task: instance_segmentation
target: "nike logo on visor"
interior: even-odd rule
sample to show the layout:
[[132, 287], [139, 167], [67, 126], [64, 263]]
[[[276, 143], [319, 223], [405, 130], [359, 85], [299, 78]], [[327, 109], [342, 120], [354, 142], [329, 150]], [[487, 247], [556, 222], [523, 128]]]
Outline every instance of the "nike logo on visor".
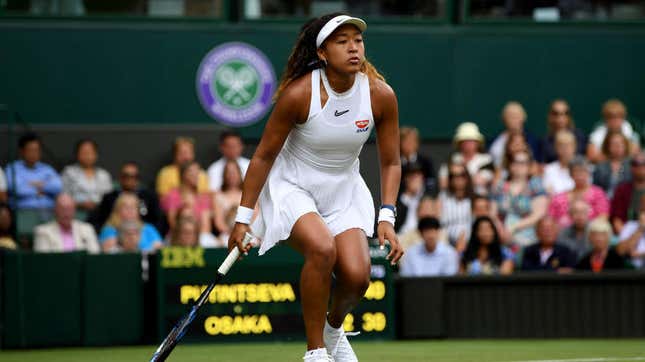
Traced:
[[348, 110], [350, 109], [339, 112], [337, 109], [334, 114], [337, 118], [338, 117], [350, 111]]

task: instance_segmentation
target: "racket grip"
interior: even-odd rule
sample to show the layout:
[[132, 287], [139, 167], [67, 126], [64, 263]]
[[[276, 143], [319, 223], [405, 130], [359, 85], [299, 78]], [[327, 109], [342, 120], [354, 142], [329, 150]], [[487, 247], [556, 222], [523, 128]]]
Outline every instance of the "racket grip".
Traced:
[[[229, 253], [218, 269], [218, 273], [222, 275], [226, 275], [229, 270], [237, 259], [239, 258], [240, 254], [238, 247], [236, 245]], [[244, 237], [243, 242], [244, 246], [248, 245], [254, 238], [254, 236], [247, 232]]]

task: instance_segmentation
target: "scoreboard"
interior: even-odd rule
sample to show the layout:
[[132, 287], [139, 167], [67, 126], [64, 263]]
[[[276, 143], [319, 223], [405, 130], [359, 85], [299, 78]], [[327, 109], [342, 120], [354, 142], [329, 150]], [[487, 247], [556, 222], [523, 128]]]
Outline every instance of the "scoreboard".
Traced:
[[[187, 342], [207, 342], [253, 340], [305, 340], [299, 289], [300, 270], [303, 262], [302, 256], [286, 246], [276, 246], [263, 256], [257, 256], [257, 249], [252, 250], [245, 259], [236, 263], [221, 283], [216, 285], [183, 339]], [[162, 248], [154, 264], [153, 280], [156, 284], [158, 337], [161, 341], [174, 325], [190, 308], [214, 277], [217, 269], [228, 252], [222, 249], [181, 248]], [[394, 295], [391, 270], [389, 264], [384, 258], [386, 251], [375, 248], [370, 250], [372, 263], [370, 285], [361, 303], [344, 321], [345, 331], [361, 331], [361, 339], [393, 339], [395, 334]]]

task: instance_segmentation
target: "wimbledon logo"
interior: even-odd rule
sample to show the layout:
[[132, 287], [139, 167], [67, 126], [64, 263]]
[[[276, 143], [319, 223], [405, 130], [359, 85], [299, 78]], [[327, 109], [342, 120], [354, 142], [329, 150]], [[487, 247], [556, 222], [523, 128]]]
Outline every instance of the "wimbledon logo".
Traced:
[[271, 64], [265, 55], [258, 49], [248, 44], [239, 42], [229, 42], [221, 45], [210, 51], [202, 61], [197, 72], [197, 93], [201, 104], [205, 111], [214, 119], [230, 126], [239, 127], [255, 123], [267, 113], [271, 106], [271, 100], [276, 84], [276, 78]]

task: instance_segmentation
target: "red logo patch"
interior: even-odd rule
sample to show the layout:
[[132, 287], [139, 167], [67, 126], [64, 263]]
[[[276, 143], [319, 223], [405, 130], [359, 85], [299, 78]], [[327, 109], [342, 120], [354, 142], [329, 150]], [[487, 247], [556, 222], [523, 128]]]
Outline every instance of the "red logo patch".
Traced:
[[360, 120], [355, 122], [356, 126], [360, 129], [363, 129], [369, 125], [369, 120]]

